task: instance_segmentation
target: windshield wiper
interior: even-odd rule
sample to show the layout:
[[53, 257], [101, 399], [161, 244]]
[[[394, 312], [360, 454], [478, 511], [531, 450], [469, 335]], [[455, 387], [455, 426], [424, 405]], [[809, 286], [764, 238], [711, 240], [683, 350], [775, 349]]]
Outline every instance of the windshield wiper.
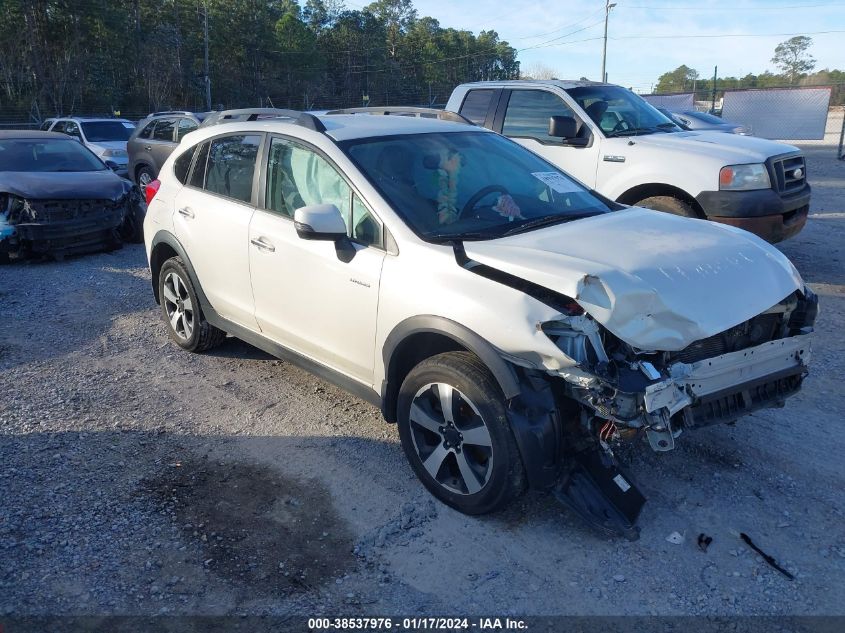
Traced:
[[606, 133], [607, 138], [630, 136], [635, 136], [645, 134], [649, 134], [665, 130], [659, 130], [653, 127], [638, 127]]
[[587, 212], [578, 214], [545, 216], [526, 221], [516, 226], [509, 228], [500, 235], [504, 236], [511, 235], [547, 226], [563, 223], [599, 214], [595, 212]]
[[477, 240], [494, 239], [501, 236], [501, 233], [487, 232], [477, 232], [449, 233], [442, 232], [440, 233], [434, 233], [426, 234], [425, 239], [433, 241], [442, 242], [471, 240]]

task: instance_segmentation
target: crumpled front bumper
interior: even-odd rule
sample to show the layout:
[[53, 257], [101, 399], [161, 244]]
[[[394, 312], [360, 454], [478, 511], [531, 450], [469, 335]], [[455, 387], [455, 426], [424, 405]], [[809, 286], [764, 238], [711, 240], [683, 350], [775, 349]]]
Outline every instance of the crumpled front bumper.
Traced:
[[683, 416], [683, 425], [688, 428], [730, 421], [758, 409], [782, 405], [785, 399], [799, 390], [811, 356], [810, 338], [804, 334], [765, 342], [758, 346], [691, 363], [675, 363], [669, 367], [669, 378], [650, 385], [646, 388], [644, 400], [646, 412], [653, 418], [670, 418], [680, 412]]

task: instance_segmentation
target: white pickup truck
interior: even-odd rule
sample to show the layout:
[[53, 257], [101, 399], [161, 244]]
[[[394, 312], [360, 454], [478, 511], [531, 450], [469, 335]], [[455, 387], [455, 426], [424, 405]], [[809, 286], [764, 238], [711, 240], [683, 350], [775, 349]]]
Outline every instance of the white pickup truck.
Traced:
[[804, 157], [798, 148], [777, 142], [745, 136], [682, 130], [639, 96], [620, 86], [596, 82], [551, 80], [482, 82], [459, 85], [453, 92], [445, 109], [459, 113], [471, 121], [505, 135], [537, 153], [611, 200], [691, 217], [706, 218], [748, 230], [771, 242], [778, 242], [796, 234], [804, 227], [809, 209], [810, 193]]

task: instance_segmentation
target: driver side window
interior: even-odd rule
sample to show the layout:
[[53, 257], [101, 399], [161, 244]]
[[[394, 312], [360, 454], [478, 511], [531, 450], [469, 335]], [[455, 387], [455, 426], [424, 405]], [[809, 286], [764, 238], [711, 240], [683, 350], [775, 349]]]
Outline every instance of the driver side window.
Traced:
[[297, 208], [317, 204], [334, 204], [341, 212], [350, 238], [363, 245], [383, 248], [383, 230], [381, 224], [352, 190], [345, 180], [329, 162], [311, 149], [281, 138], [273, 138], [270, 147], [266, 191], [266, 209], [292, 219]]
[[573, 112], [558, 95], [542, 90], [513, 90], [510, 96], [503, 124], [502, 134], [511, 137], [525, 137], [548, 142], [560, 142], [560, 139], [548, 135], [549, 122], [550, 116], [564, 116], [576, 118]]

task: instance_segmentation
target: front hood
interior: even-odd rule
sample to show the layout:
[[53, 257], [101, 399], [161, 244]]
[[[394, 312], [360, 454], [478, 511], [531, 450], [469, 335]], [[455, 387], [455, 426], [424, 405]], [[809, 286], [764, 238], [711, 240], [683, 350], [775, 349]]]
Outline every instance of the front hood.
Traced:
[[770, 157], [800, 150], [794, 146], [759, 138], [713, 131], [702, 130], [696, 131], [669, 133], [658, 133], [624, 138], [625, 142], [631, 141], [636, 144], [687, 153], [694, 153], [719, 159], [723, 165], [750, 163], [761, 163]]
[[89, 142], [88, 147], [98, 155], [107, 149], [121, 150], [126, 151], [127, 149], [127, 141], [104, 141], [102, 142]]
[[79, 172], [0, 172], [0, 193], [10, 193], [22, 198], [37, 199], [84, 199], [115, 200], [127, 192], [129, 184], [110, 170], [106, 169], [101, 171]]
[[637, 208], [631, 208], [491, 241], [465, 242], [467, 257], [575, 299], [592, 317], [625, 342], [642, 350], [678, 351], [697, 341], [728, 329], [764, 311], [804, 286], [796, 269], [780, 251], [750, 233], [728, 226]]

